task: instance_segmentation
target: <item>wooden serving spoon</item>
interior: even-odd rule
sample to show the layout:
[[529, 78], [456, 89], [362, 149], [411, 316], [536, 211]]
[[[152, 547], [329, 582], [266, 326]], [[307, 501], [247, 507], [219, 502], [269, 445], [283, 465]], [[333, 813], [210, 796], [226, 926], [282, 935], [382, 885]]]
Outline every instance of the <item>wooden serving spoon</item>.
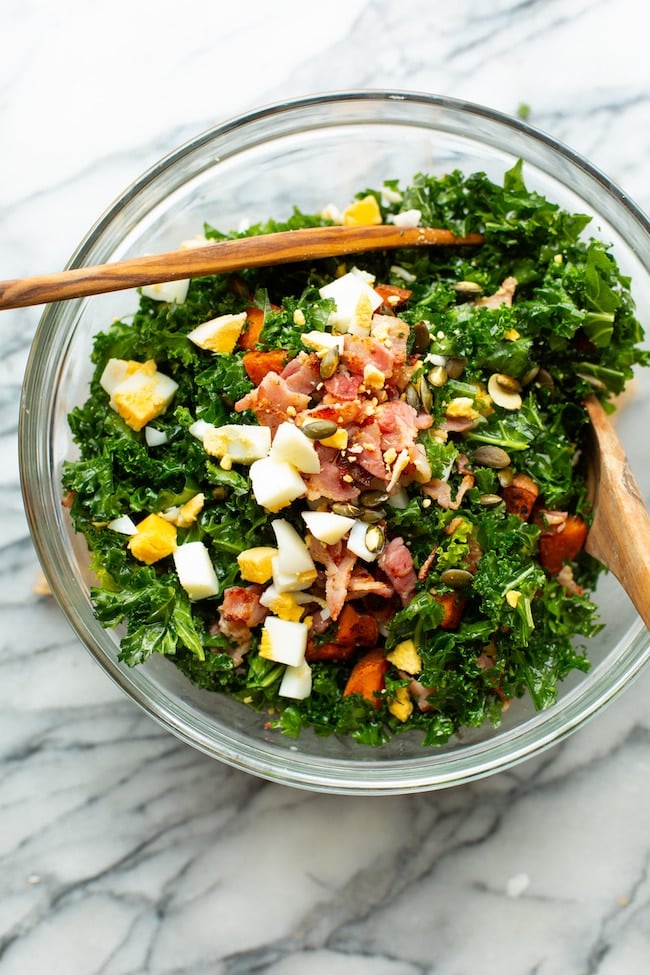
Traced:
[[34, 305], [211, 274], [226, 273], [250, 267], [261, 267], [383, 249], [392, 249], [401, 247], [479, 245], [484, 241], [481, 234], [458, 236], [445, 229], [421, 227], [407, 228], [388, 224], [377, 226], [327, 226], [217, 241], [203, 245], [101, 265], [77, 268], [51, 274], [0, 282], [0, 310]]
[[646, 626], [650, 628], [650, 519], [623, 447], [600, 402], [596, 397], [590, 397], [584, 402], [591, 421], [594, 440], [589, 472], [589, 484], [593, 510], [593, 520], [587, 536], [586, 551], [603, 564], [621, 583]]

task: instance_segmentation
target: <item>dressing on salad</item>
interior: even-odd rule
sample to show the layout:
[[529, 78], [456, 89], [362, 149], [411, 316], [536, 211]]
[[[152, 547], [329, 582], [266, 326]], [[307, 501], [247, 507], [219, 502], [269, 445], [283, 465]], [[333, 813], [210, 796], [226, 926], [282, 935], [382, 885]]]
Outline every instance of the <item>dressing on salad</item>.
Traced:
[[333, 206], [310, 216], [296, 209], [287, 221], [259, 224], [240, 234], [203, 228], [209, 240], [340, 222], [438, 226], [485, 235], [482, 246], [398, 250], [213, 276], [144, 289], [132, 319], [115, 321], [95, 338], [89, 398], [68, 417], [80, 457], [63, 465], [63, 489], [74, 527], [86, 537], [98, 583], [91, 592], [97, 617], [105, 627], [123, 626], [119, 655], [128, 665], [140, 665], [155, 652], [170, 657], [192, 682], [228, 694], [261, 711], [260, 722], [296, 737], [304, 726], [377, 745], [404, 731], [418, 731], [427, 746], [441, 744], [462, 727], [499, 722], [504, 707], [527, 692], [539, 710], [555, 701], [559, 683], [571, 670], [588, 670], [587, 641], [601, 626], [591, 594], [602, 567], [583, 551], [590, 518], [583, 447], [587, 423], [582, 401], [594, 392], [606, 403], [623, 390], [635, 365], [648, 363], [628, 286], [607, 244], [586, 235], [589, 217], [569, 213], [525, 186], [519, 162], [498, 186], [483, 174], [416, 175], [408, 188], [388, 180], [380, 190], [363, 189], [343, 212]]

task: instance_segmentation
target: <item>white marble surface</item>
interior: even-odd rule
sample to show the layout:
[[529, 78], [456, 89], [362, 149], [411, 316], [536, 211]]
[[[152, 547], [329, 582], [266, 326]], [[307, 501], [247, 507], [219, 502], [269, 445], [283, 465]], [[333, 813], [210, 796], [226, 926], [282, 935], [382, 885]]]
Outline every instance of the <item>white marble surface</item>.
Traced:
[[[33, 593], [38, 571], [22, 511], [16, 456], [18, 401], [23, 369], [39, 311], [2, 312], [0, 372], [0, 574], [0, 975], [246, 975], [331, 975], [641, 975], [650, 965], [650, 673], [646, 673], [600, 716], [546, 756], [476, 784], [425, 795], [389, 798], [337, 798], [298, 792], [236, 773], [176, 742], [119, 693], [80, 647], [52, 601]], [[531, 121], [588, 156], [649, 210], [650, 74], [643, 6], [636, 0], [399, 0], [331, 0], [323, 6], [296, 0], [185, 1], [2, 0], [2, 56], [0, 60], [0, 276], [6, 278], [59, 268], [103, 208], [150, 163], [198, 130], [271, 101], [343, 87], [400, 87], [455, 95], [515, 113], [521, 102], [531, 106]]]

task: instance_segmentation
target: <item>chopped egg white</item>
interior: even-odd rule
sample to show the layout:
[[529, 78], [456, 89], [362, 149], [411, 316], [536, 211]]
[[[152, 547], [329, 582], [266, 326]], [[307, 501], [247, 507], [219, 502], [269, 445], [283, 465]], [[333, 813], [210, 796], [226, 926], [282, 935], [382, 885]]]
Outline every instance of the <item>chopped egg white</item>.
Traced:
[[310, 665], [304, 660], [302, 663], [296, 666], [287, 666], [283, 675], [278, 692], [280, 696], [290, 698], [296, 700], [302, 700], [310, 696], [312, 688], [312, 673]]
[[285, 620], [272, 616], [267, 616], [262, 630], [259, 648], [259, 655], [266, 659], [296, 667], [304, 662], [307, 643], [308, 629], [307, 625], [301, 622]]
[[401, 227], [416, 227], [419, 225], [422, 215], [420, 209], [412, 209], [406, 210], [389, 217], [389, 222], [391, 222], [395, 225]]
[[208, 550], [202, 541], [195, 541], [183, 544], [177, 547], [173, 553], [173, 557], [179, 581], [191, 600], [198, 600], [217, 595], [219, 591], [219, 586], [216, 574]]
[[326, 511], [303, 511], [301, 514], [311, 534], [319, 540], [327, 544], [334, 544], [342, 539], [354, 526], [356, 519]]
[[145, 286], [140, 289], [143, 296], [145, 296], [157, 301], [170, 303], [183, 304], [186, 299], [189, 287], [190, 279], [178, 279], [180, 280], [159, 283]]
[[365, 543], [366, 536], [369, 526], [366, 522], [355, 520], [355, 523], [351, 529], [346, 543], [349, 550], [363, 560], [367, 562], [374, 562], [378, 557], [379, 553], [370, 551]]
[[315, 330], [301, 334], [301, 342], [308, 348], [312, 349], [319, 353], [325, 354], [333, 348], [337, 348], [340, 353], [343, 353], [344, 342], [343, 335]]
[[269, 455], [273, 459], [290, 463], [299, 471], [305, 473], [320, 473], [320, 460], [313, 442], [294, 424], [284, 420], [277, 428], [272, 444]]
[[167, 433], [150, 426], [146, 426], [144, 430], [146, 444], [150, 447], [159, 446], [164, 444], [168, 441]]
[[295, 466], [289, 462], [267, 457], [252, 462], [250, 469], [250, 474], [253, 494], [258, 504], [273, 513], [288, 505], [297, 498], [306, 495], [306, 485]]
[[118, 533], [126, 535], [134, 535], [137, 530], [136, 526], [132, 519], [127, 515], [123, 515], [107, 523], [107, 527]]
[[305, 542], [291, 524], [283, 519], [274, 519], [271, 523], [276, 539], [279, 554], [274, 562], [274, 582], [276, 575], [285, 580], [293, 579], [297, 584], [295, 589], [302, 589], [312, 584], [317, 576], [317, 570]]
[[353, 319], [361, 296], [366, 294], [373, 312], [382, 304], [382, 298], [371, 286], [365, 274], [356, 268], [318, 289], [321, 297], [332, 299], [336, 305], [336, 312], [330, 316], [330, 324], [340, 330], [345, 330]]

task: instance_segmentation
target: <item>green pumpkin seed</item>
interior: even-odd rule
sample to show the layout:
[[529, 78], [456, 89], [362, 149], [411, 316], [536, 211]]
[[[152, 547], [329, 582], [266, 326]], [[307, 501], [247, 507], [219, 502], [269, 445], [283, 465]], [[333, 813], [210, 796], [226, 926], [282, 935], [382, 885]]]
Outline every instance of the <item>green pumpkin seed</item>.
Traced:
[[320, 374], [321, 378], [326, 379], [330, 378], [334, 375], [338, 368], [340, 356], [338, 346], [334, 346], [327, 351], [327, 352], [320, 362]]
[[374, 509], [372, 508], [365, 508], [359, 518], [366, 523], [377, 523], [383, 520], [386, 514], [385, 510], [381, 508]]
[[317, 420], [306, 422], [300, 429], [310, 440], [320, 440], [327, 439], [335, 434], [339, 428], [337, 423], [332, 420]]
[[448, 372], [445, 366], [437, 365], [428, 373], [428, 380], [431, 385], [437, 388], [439, 388], [445, 385], [449, 377]]
[[370, 525], [367, 530], [365, 536], [365, 543], [366, 547], [371, 553], [376, 554], [382, 551], [385, 543], [385, 534], [380, 525]]
[[417, 389], [413, 384], [409, 384], [406, 388], [405, 393], [405, 402], [414, 409], [419, 412], [421, 404]]
[[429, 385], [425, 377], [423, 375], [418, 384], [418, 393], [422, 405], [422, 409], [428, 414], [430, 414], [433, 407], [433, 396]]
[[390, 496], [385, 492], [380, 490], [375, 490], [369, 489], [361, 492], [359, 496], [359, 501], [363, 507], [370, 508], [375, 508], [387, 502]]
[[469, 571], [461, 569], [448, 569], [443, 572], [440, 577], [440, 581], [445, 585], [451, 588], [456, 589], [464, 588], [470, 584], [472, 580], [472, 575]]
[[413, 351], [417, 353], [425, 353], [428, 349], [431, 341], [431, 337], [427, 323], [423, 320], [419, 320], [413, 327]]
[[476, 298], [483, 293], [483, 287], [477, 282], [463, 280], [455, 283], [452, 287], [458, 297], [465, 300]]
[[460, 357], [451, 356], [447, 358], [446, 367], [447, 374], [450, 379], [458, 379], [463, 373], [467, 364], [465, 358]]
[[476, 465], [491, 468], [496, 470], [500, 470], [509, 466], [511, 459], [507, 452], [498, 446], [489, 445], [485, 445], [476, 449], [472, 454], [472, 460]]
[[497, 494], [484, 494], [479, 496], [479, 502], [482, 506], [487, 507], [495, 507], [503, 501], [502, 497]]
[[333, 513], [347, 517], [357, 518], [361, 516], [363, 512], [363, 507], [349, 503], [342, 503], [336, 502], [331, 505], [331, 510]]

